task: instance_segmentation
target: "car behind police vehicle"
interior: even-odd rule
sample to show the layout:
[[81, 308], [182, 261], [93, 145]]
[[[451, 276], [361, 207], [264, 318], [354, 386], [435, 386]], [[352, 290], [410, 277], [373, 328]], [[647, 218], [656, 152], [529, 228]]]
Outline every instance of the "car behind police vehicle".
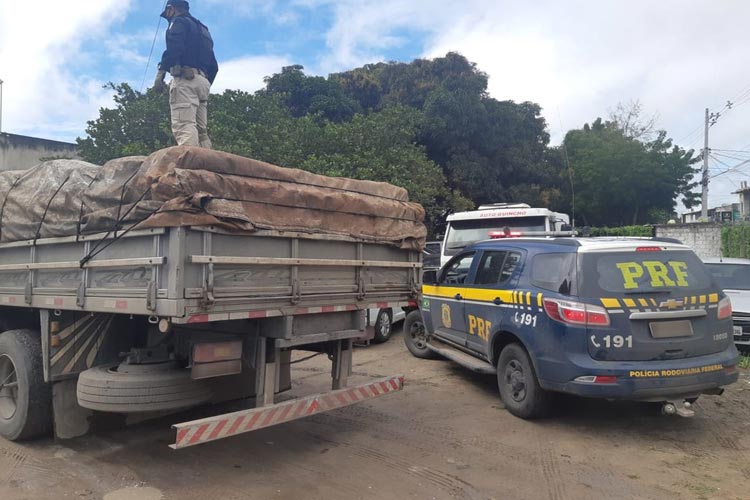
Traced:
[[438, 271], [425, 271], [421, 312], [415, 310], [405, 319], [405, 343], [414, 356], [425, 358], [441, 355], [479, 372], [496, 373], [501, 397], [511, 414], [524, 418], [541, 417], [550, 409], [550, 391], [590, 397], [640, 400], [661, 402], [665, 413], [691, 416], [690, 404], [701, 394], [721, 394], [721, 387], [737, 381], [738, 353], [732, 341], [732, 305], [693, 251], [675, 240], [604, 238], [514, 238], [477, 243], [456, 255]]

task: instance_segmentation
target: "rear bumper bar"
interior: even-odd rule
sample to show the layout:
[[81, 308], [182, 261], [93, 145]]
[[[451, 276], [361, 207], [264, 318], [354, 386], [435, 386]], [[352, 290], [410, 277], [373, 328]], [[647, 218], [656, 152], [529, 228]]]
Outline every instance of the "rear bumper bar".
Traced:
[[404, 384], [404, 376], [397, 375], [379, 379], [357, 386], [332, 391], [253, 409], [240, 411], [173, 425], [176, 432], [176, 441], [169, 448], [181, 449], [245, 433], [351, 405], [401, 390]]
[[[574, 368], [567, 373], [570, 379], [562, 382], [558, 381], [539, 380], [543, 388], [587, 397], [615, 399], [646, 400], [660, 400], [681, 397], [693, 397], [736, 382], [739, 375], [736, 367], [739, 357], [736, 348], [731, 344], [726, 350], [718, 353], [692, 358], [669, 360], [637, 361], [598, 361], [584, 355], [570, 357], [569, 361]], [[578, 377], [593, 376], [615, 377], [614, 383], [595, 383], [576, 380]]]

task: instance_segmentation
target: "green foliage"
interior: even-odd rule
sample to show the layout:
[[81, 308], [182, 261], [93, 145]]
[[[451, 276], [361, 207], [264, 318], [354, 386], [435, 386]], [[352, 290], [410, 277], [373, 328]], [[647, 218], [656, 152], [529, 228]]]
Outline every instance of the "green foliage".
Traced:
[[724, 257], [739, 258], [750, 258], [750, 225], [733, 225], [722, 227], [721, 236], [721, 252]]
[[695, 173], [693, 151], [686, 151], [673, 144], [662, 130], [654, 139], [646, 143], [629, 136], [614, 122], [605, 122], [598, 119], [590, 125], [586, 124], [583, 129], [569, 131], [565, 138], [564, 144], [573, 174], [576, 197], [576, 212], [586, 224], [612, 226], [653, 222], [650, 218], [673, 212], [676, 198], [680, 195], [685, 196], [685, 205], [690, 207], [697, 195], [691, 191], [694, 186], [692, 179]]
[[560, 207], [564, 197], [559, 186], [562, 163], [548, 162], [547, 145], [550, 139], [538, 104], [526, 102], [499, 101], [486, 95], [488, 76], [458, 53], [449, 53], [444, 57], [429, 60], [419, 59], [409, 63], [385, 63], [373, 64], [330, 76], [365, 110], [377, 111], [395, 105], [412, 107], [422, 112], [424, 117], [418, 139], [430, 159], [440, 166], [446, 178], [448, 190], [456, 196], [468, 198], [475, 204], [498, 202], [524, 202], [556, 209]]
[[426, 157], [424, 148], [415, 144], [417, 130], [421, 120], [420, 113], [409, 107], [389, 107], [380, 112], [367, 115], [356, 115], [351, 122], [338, 124], [328, 122], [320, 129], [307, 149], [315, 152], [304, 159], [298, 164], [300, 168], [322, 174], [387, 182], [406, 188], [409, 192], [411, 200], [421, 203], [427, 211], [427, 225], [431, 228], [445, 217], [445, 205], [467, 206], [471, 203], [461, 199], [453, 199], [445, 186], [445, 179], [440, 168]]
[[345, 94], [341, 86], [336, 80], [315, 76], [306, 76], [301, 65], [282, 67], [281, 73], [265, 78], [266, 88], [262, 91], [270, 95], [282, 96], [285, 104], [295, 117], [319, 114], [327, 120], [338, 122], [349, 120], [361, 109], [358, 102]]
[[639, 226], [602, 227], [595, 227], [591, 228], [591, 236], [632, 237], [654, 237], [654, 227], [649, 225], [641, 225]]
[[[469, 210], [482, 203], [520, 202], [570, 213], [574, 186], [577, 217], [585, 224], [608, 226], [665, 222], [673, 213], [676, 196], [684, 195], [687, 207], [697, 200], [692, 192], [693, 154], [674, 146], [664, 132], [653, 133], [652, 122], [640, 123], [640, 105], [622, 109], [608, 122], [599, 121], [568, 133], [563, 147], [548, 148], [549, 137], [540, 106], [531, 102], [500, 101], [487, 94], [488, 76], [459, 53], [433, 59], [372, 64], [326, 77], [305, 75], [303, 66], [289, 66], [265, 79], [266, 87], [255, 94], [232, 89], [209, 97], [209, 128], [214, 148], [284, 166], [300, 168], [324, 174], [389, 182], [409, 189], [411, 199], [425, 205], [431, 237], [450, 211]], [[98, 118], [87, 123], [86, 137], [77, 139], [82, 158], [100, 164], [117, 157], [149, 153], [174, 144], [170, 129], [168, 96], [151, 92], [139, 93], [126, 84], [109, 84], [115, 95], [115, 107], [101, 110]]]
[[126, 156], [148, 154], [156, 150], [175, 144], [171, 132], [168, 96], [150, 91], [143, 93], [134, 90], [126, 82], [119, 85], [109, 83], [106, 87], [114, 91], [115, 109], [101, 108], [97, 119], [87, 122], [86, 137], [77, 139], [79, 152], [82, 158], [93, 163], [102, 164], [111, 159]]

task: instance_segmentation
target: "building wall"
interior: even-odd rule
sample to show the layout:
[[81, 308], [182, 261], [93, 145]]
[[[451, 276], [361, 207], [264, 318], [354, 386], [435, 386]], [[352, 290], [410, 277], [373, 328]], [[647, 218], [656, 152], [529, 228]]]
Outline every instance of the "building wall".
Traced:
[[700, 258], [721, 257], [721, 231], [722, 225], [714, 223], [691, 223], [689, 224], [672, 224], [656, 226], [655, 235], [658, 237], [676, 238], [693, 249]]
[[77, 148], [76, 144], [62, 142], [5, 133], [0, 133], [0, 171], [27, 169], [36, 165], [43, 159], [56, 158], [78, 158]]

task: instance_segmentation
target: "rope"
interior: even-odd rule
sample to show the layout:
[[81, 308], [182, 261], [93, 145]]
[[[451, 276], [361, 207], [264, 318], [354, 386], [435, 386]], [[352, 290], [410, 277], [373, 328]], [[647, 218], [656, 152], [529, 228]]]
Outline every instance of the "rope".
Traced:
[[[161, 17], [159, 17], [156, 29], [150, 50], [142, 81], [141, 86], [139, 92], [142, 92], [144, 87], [147, 74], [154, 48], [156, 40], [157, 39], [161, 21]], [[164, 5], [162, 8], [162, 13], [166, 6], [167, 0], [165, 0]]]
[[42, 226], [52, 202], [57, 195], [70, 178], [71, 174], [69, 174], [64, 180], [57, 188], [52, 196], [48, 201], [45, 208], [34, 236], [33, 244], [35, 245], [37, 240], [40, 236]]

